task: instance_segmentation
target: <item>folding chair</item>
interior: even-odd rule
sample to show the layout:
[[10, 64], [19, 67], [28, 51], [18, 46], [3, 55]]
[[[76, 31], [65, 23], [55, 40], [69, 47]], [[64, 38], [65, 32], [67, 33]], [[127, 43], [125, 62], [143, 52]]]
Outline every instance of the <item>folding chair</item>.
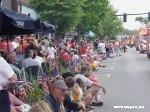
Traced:
[[25, 69], [25, 70], [27, 74], [27, 76], [26, 76], [28, 81], [30, 82], [34, 82], [32, 81], [34, 80], [38, 81], [39, 76], [40, 68], [39, 66], [29, 66], [29, 67]]

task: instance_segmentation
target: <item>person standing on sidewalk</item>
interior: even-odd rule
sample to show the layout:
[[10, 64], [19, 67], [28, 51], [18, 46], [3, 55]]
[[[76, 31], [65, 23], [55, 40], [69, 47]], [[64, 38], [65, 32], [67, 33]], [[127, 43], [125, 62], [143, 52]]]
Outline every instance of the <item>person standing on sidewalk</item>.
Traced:
[[126, 42], [123, 42], [123, 52], [125, 53], [127, 49], [126, 46]]
[[107, 58], [106, 57], [106, 46], [104, 42], [105, 41], [101, 41], [99, 44], [99, 46], [101, 50], [102, 56], [103, 54], [103, 59]]
[[120, 44], [118, 40], [115, 42], [115, 48], [116, 56], [121, 56], [120, 51]]

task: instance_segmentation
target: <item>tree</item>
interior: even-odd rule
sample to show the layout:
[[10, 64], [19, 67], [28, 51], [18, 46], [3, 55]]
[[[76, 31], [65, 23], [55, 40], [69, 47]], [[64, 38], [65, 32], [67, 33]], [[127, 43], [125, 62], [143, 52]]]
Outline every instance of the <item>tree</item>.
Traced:
[[38, 13], [40, 18], [44, 21], [46, 21], [57, 26], [57, 34], [60, 36], [66, 32], [76, 28], [79, 33], [80, 31], [82, 35], [89, 31], [90, 30], [94, 32], [99, 38], [99, 36], [103, 37], [107, 34], [109, 36], [114, 37], [117, 31], [120, 31], [122, 27], [122, 24], [120, 20], [115, 16], [113, 15], [116, 15], [116, 11], [114, 11], [113, 7], [110, 7], [109, 2], [109, 0], [93, 0], [95, 1], [87, 0], [30, 0], [30, 6]]
[[148, 18], [146, 16], [145, 18], [141, 17], [137, 17], [136, 16], [135, 21], [139, 21], [142, 25], [145, 25], [149, 23], [148, 20]]
[[80, 27], [81, 25], [81, 30], [82, 34], [84, 34], [90, 30], [94, 32], [97, 35], [103, 35], [104, 31], [103, 30], [102, 21], [100, 21], [104, 18], [105, 14], [105, 10], [108, 4], [108, 0], [96, 0], [92, 2], [90, 1], [92, 0], [85, 0], [84, 4], [82, 8], [83, 12], [84, 12], [84, 14], [81, 20]]
[[83, 0], [30, 0], [30, 6], [39, 14], [40, 18], [44, 21], [46, 21], [57, 26], [57, 34], [60, 36], [67, 31], [75, 27], [78, 23], [83, 14], [81, 7], [83, 4]]
[[121, 20], [116, 16], [115, 16], [117, 11], [113, 9], [113, 7], [109, 5], [107, 8], [106, 13], [104, 19], [102, 23], [103, 23], [104, 35], [108, 35], [109, 39], [115, 39], [116, 38], [115, 35], [119, 32], [123, 30], [123, 26]]
[[115, 37], [115, 34], [119, 31], [121, 31], [123, 27], [122, 28], [122, 23], [120, 19], [116, 16], [115, 16], [117, 11], [114, 10], [112, 6], [111, 7], [108, 0], [97, 0], [93, 2], [90, 1], [92, 0], [87, 0], [84, 2], [83, 9], [82, 7], [84, 14], [81, 21], [81, 30], [82, 34], [84, 34], [90, 30], [94, 32], [98, 37], [105, 37], [103, 36], [108, 35], [110, 37]]
[[122, 31], [117, 34], [120, 35], [127, 35], [131, 36], [135, 34], [136, 30], [123, 29]]

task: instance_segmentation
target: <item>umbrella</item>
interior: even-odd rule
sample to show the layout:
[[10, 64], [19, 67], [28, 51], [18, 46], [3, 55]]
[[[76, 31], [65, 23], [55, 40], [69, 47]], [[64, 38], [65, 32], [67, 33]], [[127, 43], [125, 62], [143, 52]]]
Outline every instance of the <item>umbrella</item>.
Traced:
[[95, 34], [91, 31], [89, 31], [88, 36], [91, 37], [95, 37]]
[[43, 33], [55, 33], [55, 26], [46, 22], [43, 22], [44, 30], [43, 28]]
[[[35, 31], [36, 27], [37, 25], [38, 27], [38, 23], [37, 20], [35, 20], [24, 14], [17, 13], [13, 11], [9, 10], [4, 10], [0, 9], [0, 35], [14, 35], [31, 34], [34, 29]], [[6, 47], [9, 49], [9, 46]], [[22, 44], [22, 48], [23, 50], [23, 46]], [[23, 41], [22, 39], [21, 41]]]
[[84, 35], [87, 37], [95, 37], [95, 34], [91, 31], [90, 31]]
[[42, 34], [55, 33], [55, 26], [46, 22], [43, 22], [39, 20], [36, 20], [35, 23], [35, 31], [34, 29], [32, 33], [37, 34]]
[[8, 10], [4, 10], [0, 9], [0, 35], [11, 35], [26, 34], [30, 34], [35, 28], [34, 22], [32, 18], [31, 18], [26, 15], [14, 12], [15, 11]]

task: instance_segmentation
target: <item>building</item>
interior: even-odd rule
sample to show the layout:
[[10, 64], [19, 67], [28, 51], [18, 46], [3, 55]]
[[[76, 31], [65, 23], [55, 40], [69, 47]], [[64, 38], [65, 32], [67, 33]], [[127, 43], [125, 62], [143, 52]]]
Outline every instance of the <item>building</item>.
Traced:
[[1, 3], [1, 8], [4, 9], [13, 10], [13, 11], [28, 15], [32, 18], [36, 19], [37, 17], [37, 15], [35, 11], [29, 7], [29, 0], [2, 0]]
[[1, 8], [4, 9], [12, 10], [13, 8], [12, 3], [13, 5], [12, 1], [14, 0], [2, 0], [1, 3]]
[[32, 18], [37, 19], [38, 15], [37, 14], [34, 10], [29, 7], [29, 0], [17, 0], [17, 6], [18, 10], [17, 8], [18, 11], [16, 12], [20, 12], [20, 13], [28, 15]]

